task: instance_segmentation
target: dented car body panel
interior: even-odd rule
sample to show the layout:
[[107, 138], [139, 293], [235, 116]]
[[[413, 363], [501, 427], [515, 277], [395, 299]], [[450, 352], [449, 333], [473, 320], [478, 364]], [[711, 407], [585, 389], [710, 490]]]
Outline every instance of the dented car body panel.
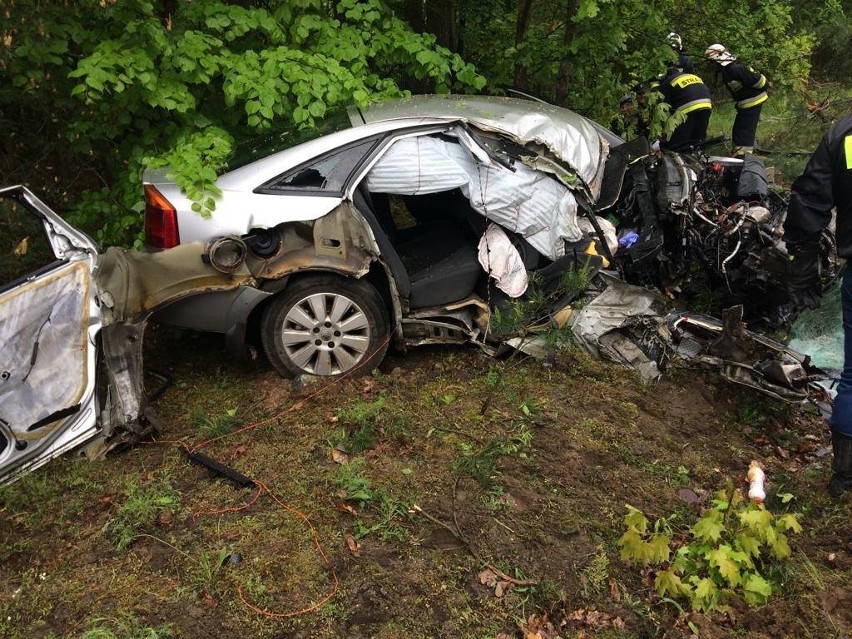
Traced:
[[[651, 381], [669, 367], [684, 364], [712, 369], [725, 378], [788, 402], [810, 397], [819, 373], [803, 356], [744, 328], [743, 308], [719, 320], [671, 311], [670, 297], [695, 273], [696, 248], [734, 299], [783, 289], [786, 264], [779, 231], [784, 211], [770, 211], [731, 189], [729, 177], [743, 165], [726, 161], [709, 164], [675, 154], [650, 155], [645, 141], [623, 144], [599, 126], [569, 111], [519, 100], [452, 96], [423, 96], [351, 111], [343, 129], [254, 161], [219, 178], [222, 196], [209, 220], [198, 215], [164, 171], [145, 173], [146, 190], [156, 188], [161, 213], [174, 215], [174, 245], [143, 253], [112, 248], [102, 252], [21, 186], [1, 189], [0, 196], [36, 219], [50, 249], [46, 266], [0, 290], [0, 482], [11, 481], [55, 456], [86, 442], [95, 453], [144, 436], [158, 426], [143, 384], [143, 338], [148, 320], [226, 334], [228, 347], [241, 354], [253, 339], [281, 375], [350, 375], [376, 367], [389, 346], [473, 343], [492, 355], [509, 347], [547, 357], [552, 346], [541, 336], [555, 329], [570, 329], [576, 342], [599, 358], [629, 366]], [[16, 251], [28, 251], [24, 231]], [[777, 263], [780, 278], [767, 267]]]
[[[234, 289], [255, 281], [245, 265], [227, 274], [202, 260], [207, 248], [203, 243], [188, 244], [156, 255], [111, 249], [100, 255], [94, 242], [66, 223], [23, 186], [0, 188], [0, 202], [5, 223], [26, 217], [28, 234], [19, 238], [12, 259], [24, 260], [36, 251], [35, 245], [42, 240], [45, 265], [34, 273], [23, 275], [0, 289], [0, 483], [12, 481], [58, 455], [100, 436], [106, 440], [125, 433], [141, 436], [149, 431], [151, 422], [143, 385], [142, 343], [146, 321], [156, 308], [187, 296]], [[108, 391], [98, 397], [98, 377], [105, 370], [108, 377]]]

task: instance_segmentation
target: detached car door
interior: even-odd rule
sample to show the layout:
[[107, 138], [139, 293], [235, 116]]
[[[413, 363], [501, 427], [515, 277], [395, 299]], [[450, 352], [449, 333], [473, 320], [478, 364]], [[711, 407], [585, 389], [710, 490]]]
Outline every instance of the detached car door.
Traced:
[[0, 353], [0, 483], [7, 483], [92, 437], [98, 429], [95, 371], [96, 367], [96, 338], [101, 325], [92, 275], [98, 255], [97, 246], [90, 238], [71, 227], [24, 187], [0, 187]]

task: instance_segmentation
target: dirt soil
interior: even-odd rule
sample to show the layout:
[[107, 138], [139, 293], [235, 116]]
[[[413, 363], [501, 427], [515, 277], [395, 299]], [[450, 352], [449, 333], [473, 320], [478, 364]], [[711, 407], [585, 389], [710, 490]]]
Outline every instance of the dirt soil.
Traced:
[[[551, 366], [532, 359], [496, 360], [469, 348], [424, 348], [390, 356], [368, 376], [333, 383], [283, 380], [260, 358], [250, 364], [231, 361], [217, 338], [155, 329], [149, 332], [148, 367], [170, 377], [171, 385], [156, 406], [164, 425], [159, 442], [139, 445], [96, 462], [59, 459], [0, 493], [0, 637], [35, 639], [41, 637], [318, 638], [331, 637], [525, 637], [849, 637], [852, 633], [852, 500], [833, 502], [825, 492], [831, 457], [826, 427], [815, 413], [769, 400], [700, 373], [674, 371], [654, 385], [574, 351], [561, 352]], [[665, 516], [684, 535], [713, 492], [729, 485], [745, 490], [745, 472], [753, 458], [767, 469], [769, 510], [801, 513], [803, 533], [791, 537], [791, 559], [765, 568], [774, 590], [766, 606], [752, 608], [730, 595], [715, 612], [700, 614], [655, 594], [652, 572], [619, 559], [627, 503], [655, 518]], [[239, 488], [189, 460], [182, 449], [216, 438], [198, 450], [258, 482], [262, 489]]]

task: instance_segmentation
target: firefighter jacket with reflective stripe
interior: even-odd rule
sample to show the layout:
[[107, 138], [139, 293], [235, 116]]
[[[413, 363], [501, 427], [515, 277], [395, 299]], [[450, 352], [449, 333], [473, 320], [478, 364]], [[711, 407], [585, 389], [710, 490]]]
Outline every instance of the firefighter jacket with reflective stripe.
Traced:
[[673, 111], [688, 113], [701, 109], [711, 109], [712, 105], [709, 89], [697, 75], [675, 69], [669, 71], [660, 82], [659, 90], [665, 100], [671, 107]]
[[830, 224], [832, 206], [837, 208], [836, 235], [838, 254], [845, 259], [852, 258], [852, 114], [835, 123], [824, 137], [808, 162], [803, 173], [792, 183], [790, 204], [784, 225], [785, 231], [784, 239], [789, 243], [795, 244], [816, 240], [820, 232]]
[[736, 108], [740, 110], [756, 106], [766, 101], [768, 97], [766, 90], [768, 82], [766, 77], [753, 69], [737, 62], [733, 62], [721, 67], [723, 81], [734, 99]]

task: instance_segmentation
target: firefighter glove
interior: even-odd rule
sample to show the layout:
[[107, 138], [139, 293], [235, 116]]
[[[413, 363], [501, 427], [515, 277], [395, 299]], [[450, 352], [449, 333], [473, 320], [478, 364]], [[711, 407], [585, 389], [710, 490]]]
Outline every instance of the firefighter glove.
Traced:
[[816, 240], [811, 240], [793, 245], [788, 245], [788, 249], [792, 259], [788, 289], [790, 300], [796, 310], [813, 309], [819, 307], [821, 302], [822, 290], [820, 274], [819, 243], [818, 237]]

